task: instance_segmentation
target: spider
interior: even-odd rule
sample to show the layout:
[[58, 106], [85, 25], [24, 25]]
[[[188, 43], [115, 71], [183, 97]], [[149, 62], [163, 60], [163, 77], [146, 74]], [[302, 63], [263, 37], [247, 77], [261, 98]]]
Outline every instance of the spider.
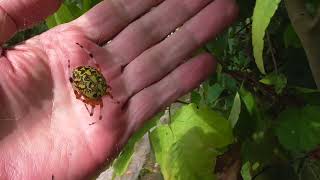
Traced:
[[[96, 105], [100, 106], [100, 111], [99, 120], [101, 120], [102, 116], [101, 112], [103, 108], [103, 103], [102, 98], [105, 96], [109, 96], [113, 99], [111, 92], [111, 87], [107, 83], [105, 77], [102, 75], [101, 70], [99, 65], [96, 61], [92, 53], [85, 49], [81, 44], [77, 43], [76, 44], [87, 53], [89, 57], [94, 63], [96, 67], [90, 66], [81, 66], [77, 67], [70, 72], [70, 60], [68, 60], [69, 80], [72, 85], [76, 98], [80, 100], [84, 103], [87, 110], [92, 117]], [[90, 112], [87, 105], [91, 105], [91, 110]], [[90, 125], [96, 124], [94, 123], [88, 124]]]

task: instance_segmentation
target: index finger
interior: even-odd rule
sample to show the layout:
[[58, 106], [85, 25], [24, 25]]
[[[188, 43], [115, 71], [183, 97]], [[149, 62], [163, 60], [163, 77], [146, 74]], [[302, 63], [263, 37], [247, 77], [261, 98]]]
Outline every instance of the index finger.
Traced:
[[59, 7], [62, 1], [60, 0], [2, 0], [0, 3], [0, 45], [6, 41], [18, 31], [24, 28], [29, 27], [34, 24], [41, 21], [51, 14], [55, 12]]
[[104, 0], [77, 19], [70, 23], [70, 25], [76, 25], [85, 34], [87, 38], [97, 43], [101, 42], [102, 43], [109, 40], [113, 37], [118, 33], [130, 23], [140, 16], [148, 11], [153, 7], [159, 5], [163, 0]]

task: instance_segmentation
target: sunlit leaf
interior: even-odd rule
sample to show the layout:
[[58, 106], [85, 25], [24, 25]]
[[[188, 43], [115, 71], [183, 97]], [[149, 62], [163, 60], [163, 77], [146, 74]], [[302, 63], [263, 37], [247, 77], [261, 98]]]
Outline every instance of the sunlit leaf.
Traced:
[[271, 19], [276, 11], [281, 0], [256, 0], [256, 4], [254, 9], [252, 27], [252, 38], [255, 61], [261, 73], [265, 74], [265, 72], [263, 58], [264, 40], [265, 32], [269, 24]]
[[232, 127], [235, 127], [236, 124], [239, 118], [239, 117], [241, 110], [241, 102], [239, 94], [237, 93], [234, 99], [234, 101], [230, 114], [228, 119], [230, 122]]
[[250, 115], [254, 115], [255, 114], [257, 110], [255, 109], [257, 109], [255, 99], [253, 95], [248, 91], [242, 87], [239, 92], [241, 96], [242, 101], [243, 101], [246, 108], [250, 114]]
[[250, 172], [250, 162], [245, 162], [242, 167], [241, 170], [241, 175], [243, 179], [244, 180], [251, 180], [252, 178]]
[[213, 171], [215, 163], [215, 158], [221, 153], [216, 149], [224, 147], [232, 142], [233, 140], [231, 127], [228, 121], [222, 116], [206, 107], [198, 109], [194, 103], [180, 108], [172, 118], [172, 122], [170, 126], [163, 125], [154, 130], [150, 135], [152, 145], [155, 152], [157, 162], [160, 164], [162, 174], [166, 180], [198, 180], [200, 179], [205, 180], [214, 179]]

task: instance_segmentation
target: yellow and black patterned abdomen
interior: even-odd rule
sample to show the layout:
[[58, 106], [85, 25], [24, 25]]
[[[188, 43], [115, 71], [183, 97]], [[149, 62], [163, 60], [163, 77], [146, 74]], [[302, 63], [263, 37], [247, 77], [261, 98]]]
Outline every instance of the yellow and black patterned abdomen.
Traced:
[[93, 100], [97, 100], [101, 98], [103, 96], [107, 94], [108, 86], [104, 77], [96, 68], [89, 66], [80, 66], [78, 67], [72, 71], [72, 85], [74, 89], [75, 90], [85, 97]]

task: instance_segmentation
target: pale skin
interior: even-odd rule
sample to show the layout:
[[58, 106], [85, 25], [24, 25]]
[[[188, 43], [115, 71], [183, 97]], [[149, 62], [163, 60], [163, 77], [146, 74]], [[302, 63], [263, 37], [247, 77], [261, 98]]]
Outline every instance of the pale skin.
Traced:
[[[133, 0], [105, 0], [75, 21], [54, 28], [15, 47], [5, 50], [0, 59], [0, 179], [51, 179], [52, 175], [57, 179], [87, 179], [98, 172], [99, 168], [111, 161], [119, 152], [130, 136], [155, 114], [180, 97], [195, 88], [215, 71], [215, 58], [206, 53], [191, 57], [195, 50], [229, 26], [237, 17], [237, 8], [233, 0]], [[103, 97], [104, 107], [101, 112], [103, 118], [99, 121], [99, 108], [95, 109], [94, 115], [90, 116], [82, 101], [77, 99], [69, 82], [68, 59], [72, 68], [92, 63], [86, 53], [74, 43], [80, 43], [93, 54], [109, 84], [112, 88], [112, 95], [120, 104], [115, 103], [109, 96]], [[0, 43], [4, 43], [17, 31], [27, 26], [31, 26], [52, 13], [59, 7], [60, 2], [56, 0], [0, 0]], [[181, 25], [179, 30], [168, 38], [164, 38]], [[88, 125], [94, 121], [98, 122], [93, 125]]]

